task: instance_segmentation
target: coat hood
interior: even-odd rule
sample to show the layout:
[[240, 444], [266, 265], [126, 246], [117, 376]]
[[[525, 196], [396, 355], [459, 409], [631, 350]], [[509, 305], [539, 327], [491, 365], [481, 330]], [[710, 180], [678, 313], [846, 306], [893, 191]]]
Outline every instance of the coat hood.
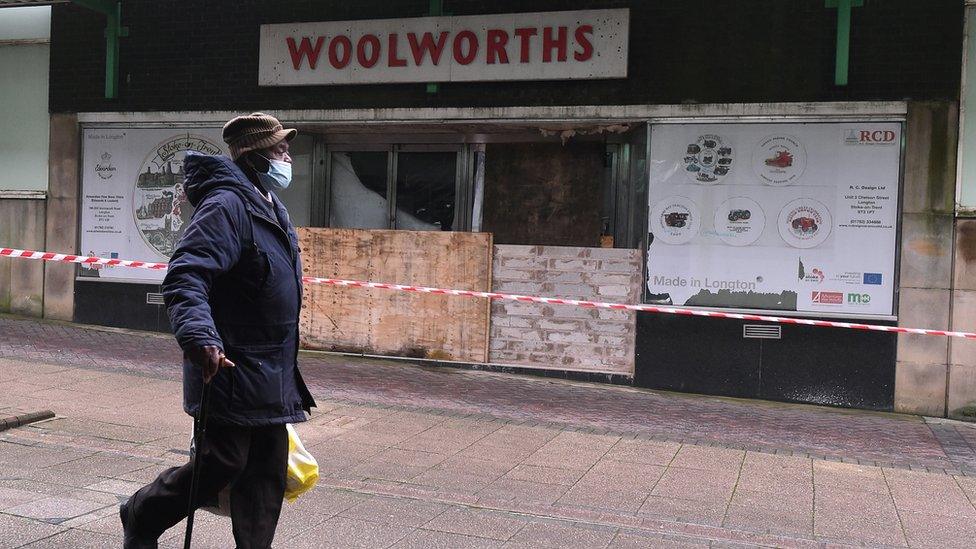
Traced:
[[183, 161], [183, 168], [185, 175], [184, 189], [189, 202], [195, 209], [208, 194], [219, 188], [231, 190], [261, 210], [270, 211], [269, 204], [262, 198], [252, 182], [235, 162], [226, 156], [205, 155], [188, 151]]

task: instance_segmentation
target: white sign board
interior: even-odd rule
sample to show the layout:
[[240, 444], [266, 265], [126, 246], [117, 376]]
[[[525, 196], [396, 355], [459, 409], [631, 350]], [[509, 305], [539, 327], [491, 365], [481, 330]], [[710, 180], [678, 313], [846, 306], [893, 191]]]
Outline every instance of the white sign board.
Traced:
[[648, 301], [669, 301], [675, 305], [753, 309], [870, 316], [892, 316], [898, 211], [901, 123], [851, 122], [790, 124], [665, 124], [652, 126], [648, 230], [647, 283]]
[[258, 85], [273, 86], [429, 82], [489, 81], [625, 78], [627, 74], [629, 9], [613, 9], [448, 17], [432, 17], [261, 25]]
[[[206, 154], [222, 154], [224, 150], [219, 128], [171, 129], [91, 129], [84, 130], [80, 254], [155, 262], [168, 261], [193, 212], [184, 193], [183, 157], [190, 150]], [[166, 272], [96, 265], [82, 267], [81, 276], [155, 283], [161, 281]]]

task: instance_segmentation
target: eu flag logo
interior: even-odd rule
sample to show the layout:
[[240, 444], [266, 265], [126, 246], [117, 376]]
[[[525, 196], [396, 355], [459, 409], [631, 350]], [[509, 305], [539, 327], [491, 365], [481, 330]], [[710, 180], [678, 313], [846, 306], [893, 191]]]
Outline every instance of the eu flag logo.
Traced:
[[863, 273], [863, 284], [868, 285], [882, 285], [882, 273]]

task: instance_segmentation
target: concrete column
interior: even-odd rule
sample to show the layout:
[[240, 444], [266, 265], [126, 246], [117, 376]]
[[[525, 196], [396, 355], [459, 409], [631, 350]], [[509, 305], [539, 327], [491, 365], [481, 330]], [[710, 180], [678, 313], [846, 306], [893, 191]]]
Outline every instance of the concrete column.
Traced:
[[[950, 325], [951, 308], [956, 144], [958, 127], [958, 110], [955, 104], [940, 102], [912, 102], [909, 107], [906, 129], [906, 152], [902, 211], [900, 283], [899, 288], [899, 325], [945, 329]], [[949, 343], [947, 339], [928, 336], [899, 335], [898, 344], [895, 395], [895, 411], [938, 416], [945, 416], [949, 357]]]
[[[952, 295], [952, 308], [951, 329], [961, 331], [976, 332], [976, 219], [960, 219], [956, 221], [955, 234], [955, 257], [954, 280]], [[976, 341], [955, 338], [950, 341], [950, 360], [947, 384], [947, 416], [976, 422]]]
[[[77, 253], [80, 180], [80, 132], [76, 114], [51, 114], [48, 209], [46, 228], [46, 243], [49, 251]], [[74, 285], [76, 266], [68, 264], [46, 263], [44, 269], [45, 290], [44, 317], [72, 321], [74, 305]]]
[[[0, 261], [0, 311], [31, 316], [41, 316], [43, 299], [43, 267], [38, 261], [5, 258]], [[44, 248], [45, 201], [41, 198], [0, 198], [0, 246], [37, 250]]]

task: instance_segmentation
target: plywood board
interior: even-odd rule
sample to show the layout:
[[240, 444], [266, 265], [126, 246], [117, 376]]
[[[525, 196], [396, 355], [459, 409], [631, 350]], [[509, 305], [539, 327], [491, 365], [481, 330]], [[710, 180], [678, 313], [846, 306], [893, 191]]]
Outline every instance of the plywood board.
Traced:
[[[300, 321], [303, 348], [472, 362], [487, 362], [490, 306], [487, 300], [460, 297], [314, 285], [307, 285], [305, 290]], [[306, 276], [348, 279], [486, 291], [490, 288], [492, 253], [492, 239], [489, 233], [436, 232], [309, 228], [298, 229]]]

